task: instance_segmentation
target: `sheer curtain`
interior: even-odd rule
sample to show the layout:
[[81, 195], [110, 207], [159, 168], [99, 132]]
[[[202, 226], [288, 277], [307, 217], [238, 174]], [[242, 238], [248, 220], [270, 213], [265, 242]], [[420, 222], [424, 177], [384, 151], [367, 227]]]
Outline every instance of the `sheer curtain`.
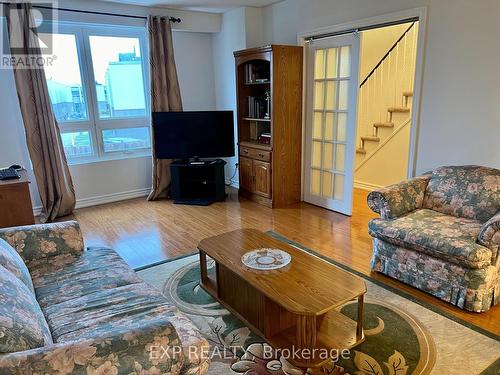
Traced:
[[[150, 57], [151, 91], [151, 108], [153, 112], [182, 111], [182, 104], [174, 56], [171, 27], [168, 17], [164, 17], [148, 16], [148, 22]], [[171, 179], [170, 172], [170, 168], [171, 160], [159, 159], [155, 158], [155, 145], [153, 140], [153, 173], [152, 190], [148, 198], [150, 200], [167, 197]]]
[[[72, 180], [63, 147], [60, 132], [52, 110], [44, 71], [42, 66], [27, 68], [20, 66], [14, 68], [15, 81], [25, 130], [27, 144], [43, 208], [40, 220], [44, 222], [51, 221], [60, 216], [68, 215], [75, 209], [75, 194]], [[33, 60], [41, 55], [38, 38], [35, 32], [30, 27], [30, 23], [34, 24], [30, 3], [21, 2], [17, 4], [20, 14], [19, 20], [24, 20], [22, 25], [14, 24], [17, 20], [7, 17], [9, 33], [11, 40], [22, 41], [23, 48], [22, 55], [28, 56]]]

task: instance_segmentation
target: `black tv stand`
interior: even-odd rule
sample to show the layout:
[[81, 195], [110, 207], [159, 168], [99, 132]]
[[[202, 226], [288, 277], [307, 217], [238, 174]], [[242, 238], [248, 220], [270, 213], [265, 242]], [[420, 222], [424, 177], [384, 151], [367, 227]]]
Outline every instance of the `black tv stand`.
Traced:
[[194, 161], [186, 161], [178, 160], [173, 162], [170, 167], [171, 171], [171, 196], [175, 204], [185, 204], [206, 206], [217, 201], [224, 201], [226, 197], [225, 188], [224, 166], [227, 165], [225, 161], [220, 159], [199, 161], [195, 159]]

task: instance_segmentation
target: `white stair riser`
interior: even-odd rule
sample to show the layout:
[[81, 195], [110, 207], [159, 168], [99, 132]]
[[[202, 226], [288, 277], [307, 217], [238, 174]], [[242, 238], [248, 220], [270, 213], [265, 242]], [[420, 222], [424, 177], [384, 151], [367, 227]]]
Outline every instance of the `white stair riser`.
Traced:
[[380, 127], [378, 129], [378, 135], [377, 135], [381, 140], [382, 141], [392, 134], [393, 131], [396, 126], [394, 128], [390, 128]]
[[[392, 121], [390, 122], [394, 123], [395, 127], [396, 127], [405, 121], [411, 114], [411, 112], [406, 113], [394, 112], [392, 113]], [[391, 119], [391, 115], [389, 113], [388, 115], [388, 120], [390, 120]]]
[[364, 144], [364, 148], [367, 152], [367, 154], [368, 154], [376, 149], [380, 143], [380, 142], [369, 141], [365, 141]]

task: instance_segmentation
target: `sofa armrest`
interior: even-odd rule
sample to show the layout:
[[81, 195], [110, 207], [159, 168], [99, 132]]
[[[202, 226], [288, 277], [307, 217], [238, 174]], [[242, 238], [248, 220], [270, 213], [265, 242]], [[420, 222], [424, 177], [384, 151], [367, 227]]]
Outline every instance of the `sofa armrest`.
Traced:
[[9, 243], [21, 256], [25, 262], [29, 262], [33, 260], [61, 255], [71, 255], [77, 257], [81, 255], [84, 249], [84, 243], [79, 224], [75, 221], [66, 221], [66, 222], [32, 225], [0, 229], [0, 237]]
[[482, 245], [491, 249], [493, 253], [493, 264], [494, 264], [498, 255], [500, 248], [500, 212], [495, 215], [483, 225], [478, 236], [478, 243]]
[[61, 374], [84, 373], [91, 374], [118, 373], [122, 374], [157, 373], [179, 374], [184, 360], [180, 339], [174, 327], [166, 318], [150, 321], [146, 321], [131, 329], [123, 327], [113, 329], [109, 334], [93, 338], [64, 342], [26, 351], [6, 354], [0, 354], [0, 374]]
[[375, 212], [380, 214], [383, 219], [394, 219], [422, 207], [426, 189], [431, 176], [429, 175], [424, 175], [412, 179], [371, 192], [368, 196], [368, 206]]

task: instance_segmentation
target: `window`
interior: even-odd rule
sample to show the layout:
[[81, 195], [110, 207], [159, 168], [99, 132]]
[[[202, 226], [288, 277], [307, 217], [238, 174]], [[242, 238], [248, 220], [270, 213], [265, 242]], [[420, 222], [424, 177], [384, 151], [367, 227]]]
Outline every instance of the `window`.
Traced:
[[56, 34], [52, 34], [53, 46], [52, 55], [58, 56], [52, 65], [45, 68], [48, 89], [54, 113], [60, 127], [64, 149], [70, 163], [76, 163], [102, 159], [117, 158], [133, 155], [150, 154], [151, 144], [149, 106], [146, 88], [147, 76], [146, 65], [143, 58], [146, 45], [144, 28], [134, 27], [109, 27], [72, 23], [58, 23]]

